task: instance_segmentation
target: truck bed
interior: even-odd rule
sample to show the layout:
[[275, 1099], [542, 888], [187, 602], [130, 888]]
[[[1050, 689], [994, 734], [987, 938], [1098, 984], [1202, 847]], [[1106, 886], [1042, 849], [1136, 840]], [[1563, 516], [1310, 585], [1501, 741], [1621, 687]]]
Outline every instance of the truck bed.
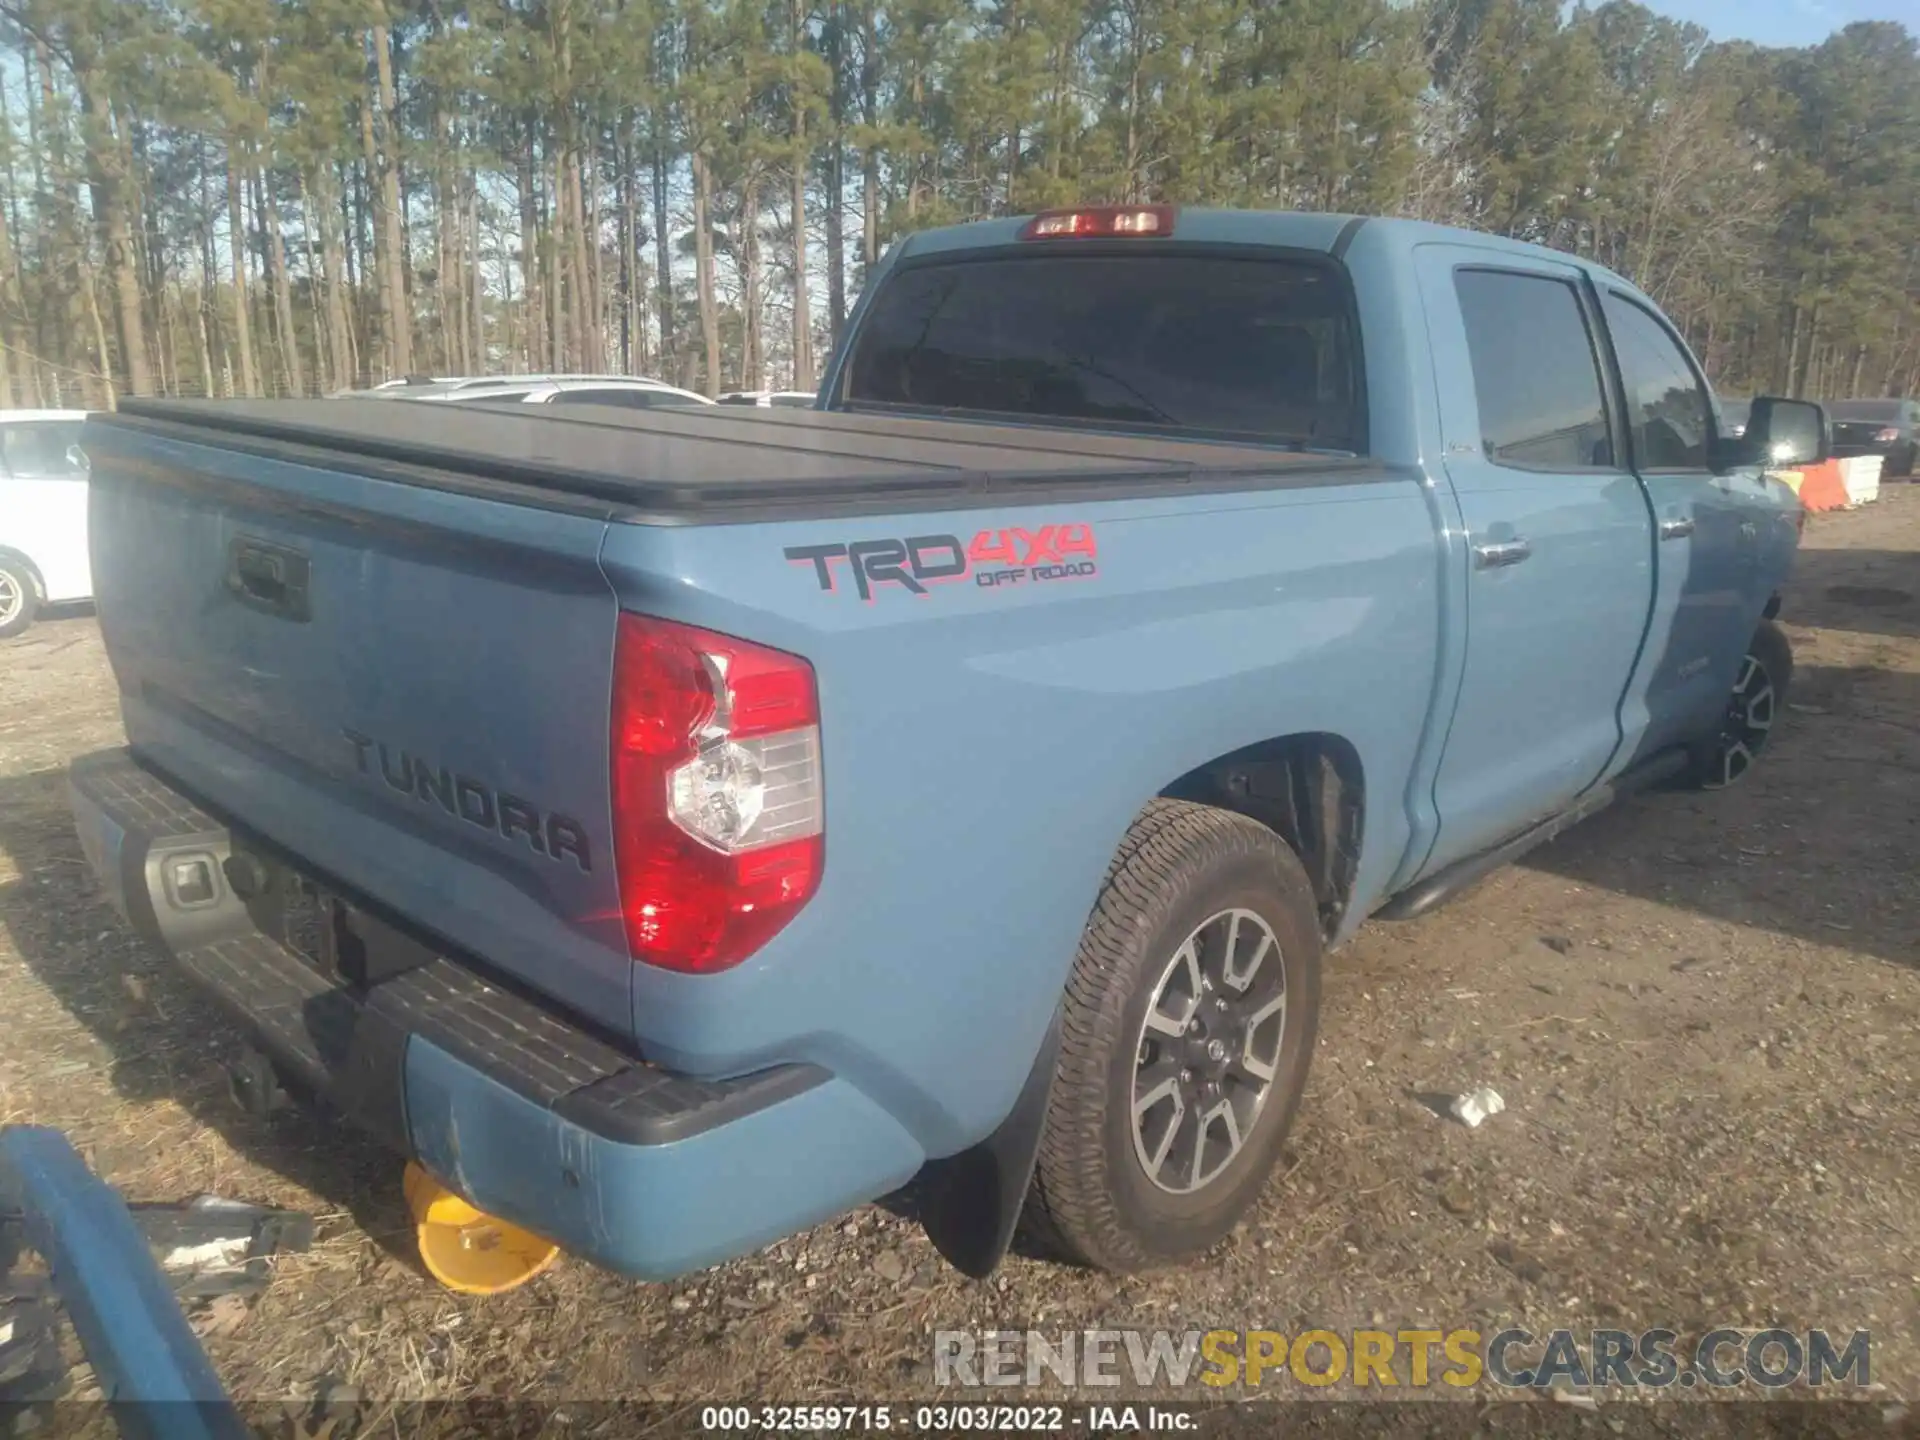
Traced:
[[1371, 460], [1212, 441], [865, 412], [749, 411], [719, 407], [554, 414], [539, 406], [434, 406], [391, 399], [189, 401], [132, 399], [94, 424], [142, 431], [163, 438], [209, 441], [286, 463], [321, 462], [328, 468], [590, 515], [646, 523], [745, 523], [804, 516], [958, 509], [984, 505], [1361, 483], [1390, 473]]

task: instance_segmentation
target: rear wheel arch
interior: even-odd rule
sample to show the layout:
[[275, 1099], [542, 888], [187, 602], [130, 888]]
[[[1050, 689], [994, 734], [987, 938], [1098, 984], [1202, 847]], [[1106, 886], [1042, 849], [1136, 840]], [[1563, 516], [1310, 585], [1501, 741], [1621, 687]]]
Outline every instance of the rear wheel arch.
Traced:
[[[1104, 891], [1145, 826], [1182, 810], [1214, 810], [1249, 821], [1278, 839], [1296, 862], [1311, 895], [1322, 943], [1337, 932], [1350, 909], [1363, 835], [1366, 773], [1357, 749], [1344, 737], [1328, 732], [1296, 732], [1247, 745], [1198, 765], [1166, 785], [1133, 817], [1112, 858]], [[976, 1278], [990, 1274], [1003, 1256], [1027, 1202], [1059, 1059], [1068, 998], [1065, 992], [1012, 1111], [991, 1134], [959, 1154], [929, 1163], [919, 1178], [922, 1224], [938, 1250], [956, 1267]]]
[[1215, 806], [1252, 819], [1276, 833], [1298, 856], [1314, 891], [1324, 936], [1336, 935], [1351, 905], [1364, 835], [1366, 784], [1364, 765], [1356, 748], [1344, 736], [1316, 730], [1279, 736], [1218, 756], [1188, 771], [1159, 792], [1158, 798]]

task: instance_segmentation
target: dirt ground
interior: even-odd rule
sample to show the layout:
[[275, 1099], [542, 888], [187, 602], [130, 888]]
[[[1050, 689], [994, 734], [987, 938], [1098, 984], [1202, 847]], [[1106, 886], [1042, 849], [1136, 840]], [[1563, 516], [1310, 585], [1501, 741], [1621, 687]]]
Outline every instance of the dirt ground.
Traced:
[[[232, 1036], [161, 960], [128, 936], [96, 894], [67, 817], [61, 771], [74, 754], [120, 742], [114, 687], [91, 615], [53, 617], [0, 652], [0, 1121], [60, 1126], [130, 1199], [167, 1201], [205, 1192], [311, 1209], [321, 1222], [315, 1251], [286, 1261], [254, 1307], [208, 1320], [210, 1352], [236, 1394], [263, 1399], [477, 1397], [855, 1401], [930, 1395], [932, 1331], [981, 1327], [1477, 1328], [1815, 1327], [1872, 1330], [1877, 1423], [1904, 1425], [1897, 1401], [1920, 1391], [1920, 708], [1920, 486], [1890, 486], [1879, 505], [1813, 520], [1784, 617], [1798, 652], [1797, 680], [1774, 748], [1748, 784], [1722, 796], [1652, 795], [1616, 807], [1426, 921], [1371, 927], [1329, 962], [1319, 1054], [1289, 1153], [1253, 1219], [1204, 1264], [1122, 1281], [1016, 1256], [987, 1284], [945, 1270], [897, 1200], [674, 1285], [639, 1286], [570, 1262], [513, 1295], [472, 1301], [439, 1290], [412, 1263], [396, 1163], [355, 1133], [303, 1112], [258, 1122], [232, 1107], [220, 1062]], [[1476, 1131], [1439, 1118], [1416, 1097], [1481, 1084], [1497, 1087], [1509, 1108]]]

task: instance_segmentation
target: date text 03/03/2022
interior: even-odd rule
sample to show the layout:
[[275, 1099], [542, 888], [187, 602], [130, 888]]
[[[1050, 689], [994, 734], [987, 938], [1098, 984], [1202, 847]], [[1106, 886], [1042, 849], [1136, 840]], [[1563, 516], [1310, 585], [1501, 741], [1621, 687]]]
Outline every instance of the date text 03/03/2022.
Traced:
[[893, 1431], [940, 1434], [959, 1432], [1012, 1433], [1087, 1431], [1110, 1433], [1119, 1431], [1182, 1432], [1198, 1427], [1199, 1411], [1146, 1404], [1067, 1406], [1055, 1404], [1005, 1405], [961, 1404], [932, 1404], [709, 1406], [699, 1416], [703, 1433], [851, 1433]]

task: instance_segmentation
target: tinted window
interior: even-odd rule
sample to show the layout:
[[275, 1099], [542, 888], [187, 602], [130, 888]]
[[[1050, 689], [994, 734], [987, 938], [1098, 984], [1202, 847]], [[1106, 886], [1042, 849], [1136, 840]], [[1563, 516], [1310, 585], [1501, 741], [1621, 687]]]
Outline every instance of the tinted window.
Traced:
[[846, 397], [848, 402], [1248, 436], [1340, 449], [1362, 448], [1355, 394], [1357, 348], [1343, 286], [1330, 266], [1274, 259], [1247, 260], [1183, 255], [1051, 255], [930, 264], [898, 271], [879, 291], [855, 342]]
[[570, 390], [557, 393], [549, 403], [556, 405], [592, 405], [639, 409], [688, 404], [686, 397], [665, 392], [631, 388], [610, 388], [595, 390]]
[[1603, 297], [1603, 307], [1624, 381], [1628, 420], [1633, 432], [1637, 465], [1644, 470], [1707, 468], [1712, 425], [1709, 397], [1681, 348], [1666, 328], [1645, 309], [1610, 292]]
[[83, 476], [86, 472], [84, 461], [77, 448], [81, 439], [82, 423], [77, 421], [59, 422], [28, 422], [0, 425], [0, 454], [12, 475], [38, 477]]
[[1464, 319], [1480, 419], [1483, 453], [1494, 462], [1522, 468], [1557, 470], [1611, 466], [1613, 457], [1594, 348], [1573, 286], [1557, 279], [1504, 272], [1463, 270], [1456, 273], [1456, 287]]
[[459, 403], [494, 404], [515, 404], [525, 402], [531, 391], [522, 391], [483, 395], [460, 399]]

